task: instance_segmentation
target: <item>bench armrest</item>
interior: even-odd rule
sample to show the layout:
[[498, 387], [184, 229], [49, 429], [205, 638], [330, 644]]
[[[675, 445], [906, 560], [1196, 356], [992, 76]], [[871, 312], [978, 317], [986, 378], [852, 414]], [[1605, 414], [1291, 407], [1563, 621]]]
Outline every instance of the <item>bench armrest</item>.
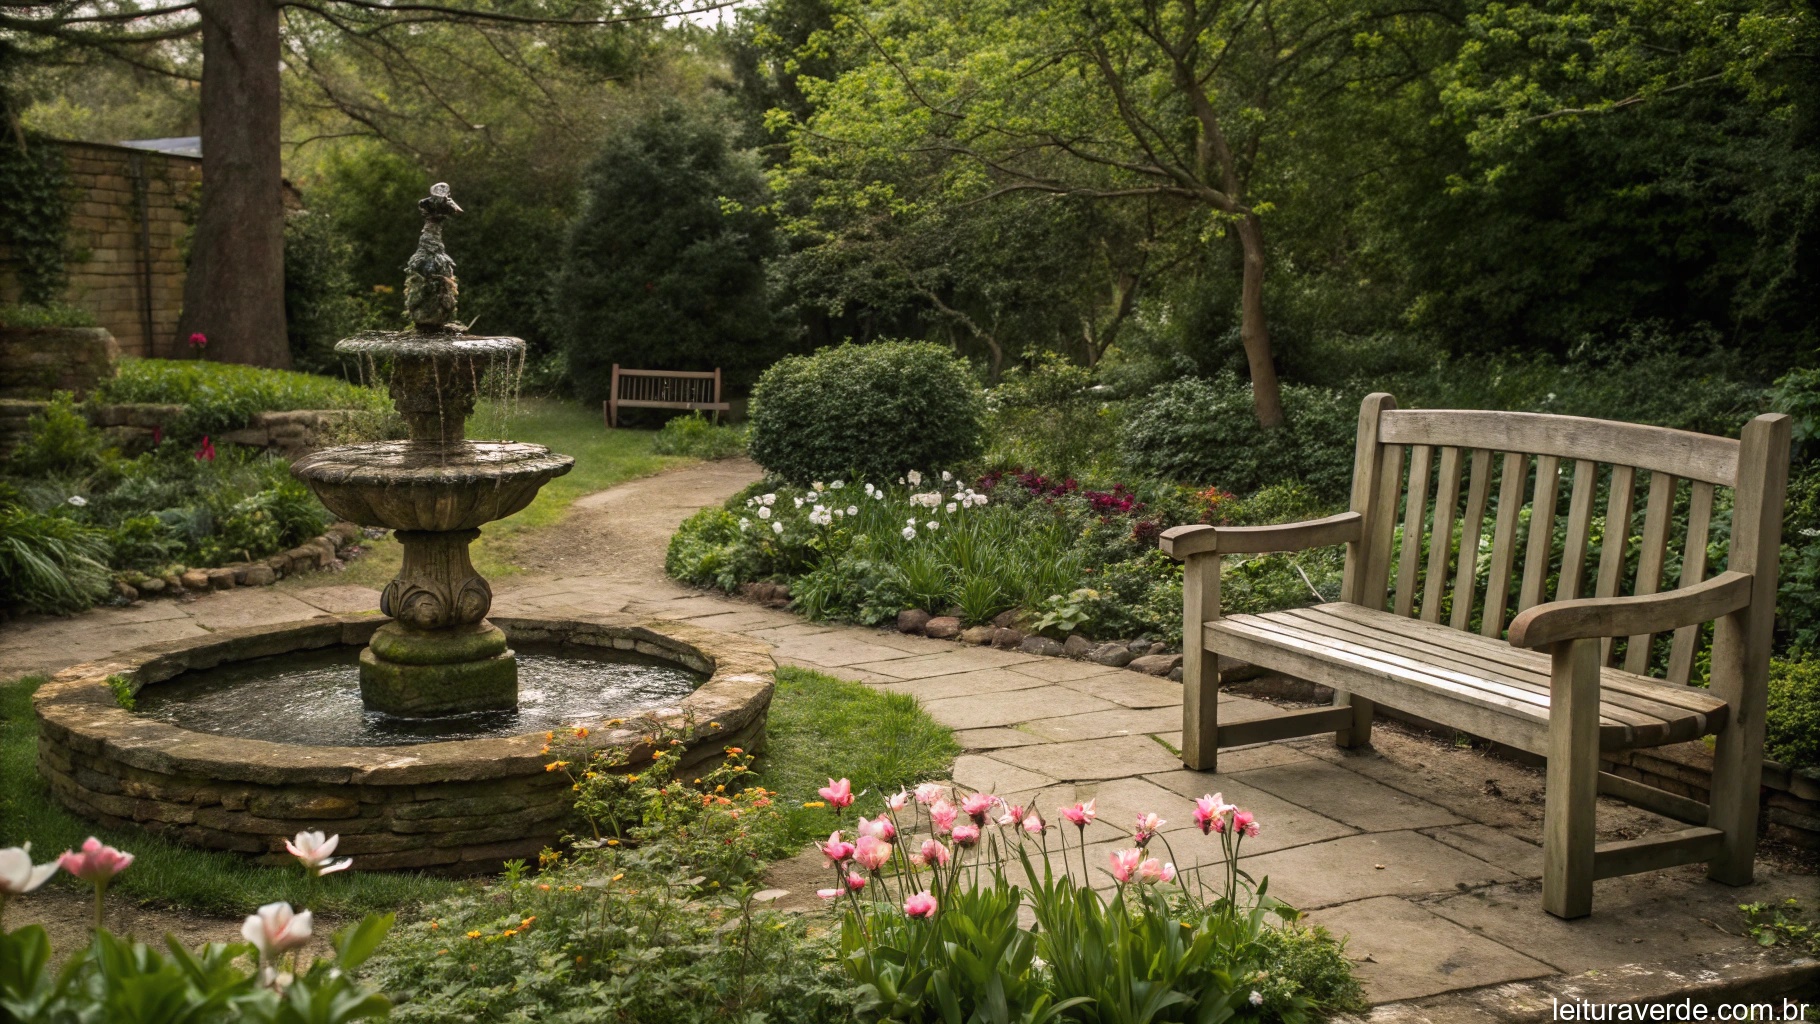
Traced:
[[1577, 639], [1635, 636], [1672, 631], [1676, 628], [1706, 622], [1749, 606], [1753, 579], [1750, 574], [1730, 570], [1698, 584], [1667, 592], [1637, 596], [1580, 599], [1537, 605], [1517, 615], [1510, 628], [1509, 641], [1513, 647], [1538, 649]]
[[1195, 553], [1246, 554], [1303, 550], [1353, 542], [1361, 539], [1361, 513], [1350, 511], [1321, 519], [1289, 524], [1247, 527], [1232, 527], [1201, 525], [1176, 526], [1167, 530], [1160, 536], [1161, 551], [1183, 561]]

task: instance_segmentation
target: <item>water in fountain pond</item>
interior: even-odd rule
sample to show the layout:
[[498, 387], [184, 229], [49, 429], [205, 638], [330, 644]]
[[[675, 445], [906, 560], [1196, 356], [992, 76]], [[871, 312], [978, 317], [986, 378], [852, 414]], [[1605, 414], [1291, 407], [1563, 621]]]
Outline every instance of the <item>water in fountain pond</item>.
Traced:
[[574, 645], [515, 644], [519, 675], [519, 706], [516, 711], [479, 713], [435, 719], [402, 719], [365, 709], [359, 692], [358, 647], [336, 647], [250, 660], [182, 675], [139, 691], [136, 713], [194, 731], [277, 742], [335, 746], [379, 746], [518, 735], [630, 716], [648, 709], [674, 706], [704, 681], [702, 675], [668, 662], [624, 652]]

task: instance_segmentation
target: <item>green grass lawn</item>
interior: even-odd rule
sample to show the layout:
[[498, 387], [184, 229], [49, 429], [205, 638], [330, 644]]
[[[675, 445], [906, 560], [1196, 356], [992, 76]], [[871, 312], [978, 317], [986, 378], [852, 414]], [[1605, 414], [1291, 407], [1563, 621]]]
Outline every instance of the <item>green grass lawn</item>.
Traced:
[[[479, 573], [493, 581], [521, 571], [513, 558], [517, 544], [526, 532], [556, 524], [576, 499], [627, 480], [649, 475], [693, 460], [681, 457], [656, 455], [650, 450], [656, 431], [605, 428], [597, 411], [576, 403], [547, 399], [526, 399], [503, 428], [512, 440], [539, 444], [576, 459], [571, 472], [548, 483], [528, 508], [505, 520], [487, 525], [469, 551]], [[336, 582], [382, 587], [398, 570], [402, 548], [390, 537], [370, 545], [367, 555], [349, 565], [347, 574]], [[471, 423], [496, 428], [498, 412], [482, 401]]]
[[[35, 770], [36, 726], [29, 698], [45, 677], [30, 677], [0, 686], [0, 798], [0, 847], [32, 841], [37, 860], [44, 860], [92, 835], [135, 854], [136, 860], [109, 891], [131, 900], [227, 916], [241, 915], [262, 904], [281, 899], [338, 915], [409, 909], [427, 900], [451, 894], [463, 883], [413, 874], [345, 872], [326, 877], [312, 894], [297, 869], [255, 866], [237, 855], [190, 849], [141, 831], [100, 829], [58, 806]], [[767, 748], [758, 765], [758, 783], [782, 793], [786, 833], [779, 843], [792, 848], [837, 828], [830, 810], [801, 808], [830, 777], [850, 777], [856, 792], [889, 790], [946, 775], [959, 751], [949, 731], [932, 721], [911, 698], [801, 670], [780, 669], [776, 695], [770, 712]], [[59, 874], [52, 884], [78, 884]]]

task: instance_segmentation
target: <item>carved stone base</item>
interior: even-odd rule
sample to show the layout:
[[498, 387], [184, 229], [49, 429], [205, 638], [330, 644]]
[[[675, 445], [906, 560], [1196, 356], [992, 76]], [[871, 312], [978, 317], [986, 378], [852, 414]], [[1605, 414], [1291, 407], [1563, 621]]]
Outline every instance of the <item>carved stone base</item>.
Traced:
[[503, 631], [484, 621], [477, 623], [427, 631], [411, 629], [395, 621], [381, 627], [361, 654], [359, 671], [363, 701], [370, 709], [407, 717], [427, 717], [516, 708], [517, 704], [516, 660]]
[[491, 605], [491, 588], [472, 566], [468, 552], [469, 544], [480, 534], [477, 529], [442, 532], [398, 530], [395, 535], [404, 547], [402, 567], [397, 577], [388, 584], [381, 596], [380, 610], [403, 625], [420, 631], [481, 622]]

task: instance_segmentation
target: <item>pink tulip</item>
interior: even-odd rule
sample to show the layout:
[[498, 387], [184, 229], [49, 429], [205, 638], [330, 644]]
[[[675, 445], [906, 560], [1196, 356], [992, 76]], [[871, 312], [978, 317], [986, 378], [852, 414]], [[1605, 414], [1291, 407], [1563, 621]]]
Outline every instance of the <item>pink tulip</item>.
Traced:
[[938, 841], [933, 839], [928, 839], [921, 844], [919, 855], [925, 863], [937, 866], [946, 866], [950, 861], [951, 854], [948, 848]]
[[1014, 826], [1019, 824], [1025, 816], [1025, 810], [1022, 806], [1010, 804], [1001, 801], [1001, 805], [1004, 809], [1004, 813], [996, 820], [1000, 826]]
[[900, 791], [886, 799], [886, 807], [893, 812], [900, 811], [906, 807], [912, 798], [907, 791], [900, 789]]
[[1174, 881], [1176, 874], [1176, 869], [1172, 863], [1165, 864], [1160, 862], [1155, 858], [1150, 858], [1143, 861], [1137, 869], [1137, 874], [1140, 881], [1146, 884], [1166, 883]]
[[831, 862], [837, 865], [851, 859], [855, 852], [855, 845], [843, 840], [841, 831], [836, 830], [830, 836], [828, 841], [820, 846], [823, 853]]
[[1084, 803], [1078, 802], [1070, 807], [1063, 808], [1060, 813], [1070, 822], [1083, 829], [1098, 816], [1095, 807], [1095, 800], [1090, 799]]
[[1022, 826], [1025, 832], [1032, 835], [1040, 835], [1046, 828], [1046, 824], [1037, 810], [1031, 809], [1023, 819]]
[[953, 827], [951, 838], [955, 845], [964, 849], [972, 847], [978, 843], [981, 834], [978, 826], [963, 823]]
[[894, 842], [897, 834], [896, 827], [890, 819], [882, 815], [875, 819], [859, 818], [856, 832], [863, 837], [867, 836], [874, 837], [887, 843]]
[[330, 859], [339, 841], [339, 835], [325, 837], [321, 831], [298, 832], [293, 840], [286, 840], [285, 845], [287, 851], [297, 858], [309, 874], [319, 876], [343, 870], [351, 866], [352, 858]]
[[59, 857], [58, 864], [63, 870], [76, 877], [89, 882], [95, 887], [95, 913], [96, 929], [102, 928], [105, 890], [113, 877], [128, 867], [133, 861], [133, 855], [102, 844], [97, 838], [90, 836], [83, 844], [81, 853], [66, 851]]
[[973, 820], [976, 825], [983, 825], [989, 812], [997, 801], [995, 797], [982, 793], [974, 793], [967, 796], [962, 802], [961, 809]]
[[1112, 851], [1109, 855], [1111, 863], [1111, 872], [1116, 881], [1123, 883], [1129, 882], [1138, 870], [1143, 858], [1143, 850], [1139, 849]]
[[1234, 813], [1232, 825], [1235, 831], [1242, 832], [1245, 837], [1254, 837], [1258, 835], [1260, 830], [1251, 811], [1238, 810]]
[[862, 835], [855, 846], [854, 860], [869, 872], [877, 873], [892, 857], [892, 847], [888, 842], [871, 835]]
[[933, 830], [939, 835], [945, 835], [951, 830], [958, 815], [958, 809], [944, 797], [936, 800], [929, 808], [929, 812]]
[[912, 895], [906, 899], [904, 906], [905, 913], [912, 919], [927, 919], [933, 917], [938, 909], [935, 897], [926, 890]]
[[946, 795], [947, 791], [946, 787], [936, 783], [931, 782], [918, 785], [914, 791], [914, 798], [920, 804], [929, 805]]
[[833, 779], [829, 779], [829, 785], [818, 790], [819, 795], [833, 808], [842, 809], [852, 804], [853, 798], [850, 780], [843, 778], [837, 781]]
[[246, 918], [241, 929], [242, 936], [257, 948], [262, 963], [270, 965], [287, 952], [307, 944], [312, 934], [312, 912], [294, 913], [290, 903], [278, 902], [262, 906], [257, 913]]
[[1136, 825], [1134, 838], [1140, 846], [1144, 845], [1159, 832], [1166, 821], [1154, 813], [1149, 813], [1138, 817]]
[[816, 896], [825, 899], [834, 899], [846, 892], [844, 888], [825, 888], [816, 890]]
[[847, 892], [856, 893], [862, 890], [867, 883], [866, 877], [855, 872], [849, 872], [846, 877], [845, 881]]
[[1197, 827], [1205, 834], [1217, 831], [1223, 831], [1221, 815], [1222, 794], [1210, 794], [1197, 799], [1195, 803], [1194, 820]]
[[200, 349], [205, 348], [208, 343], [206, 335], [200, 332], [196, 332], [189, 336], [188, 342], [191, 347]]

